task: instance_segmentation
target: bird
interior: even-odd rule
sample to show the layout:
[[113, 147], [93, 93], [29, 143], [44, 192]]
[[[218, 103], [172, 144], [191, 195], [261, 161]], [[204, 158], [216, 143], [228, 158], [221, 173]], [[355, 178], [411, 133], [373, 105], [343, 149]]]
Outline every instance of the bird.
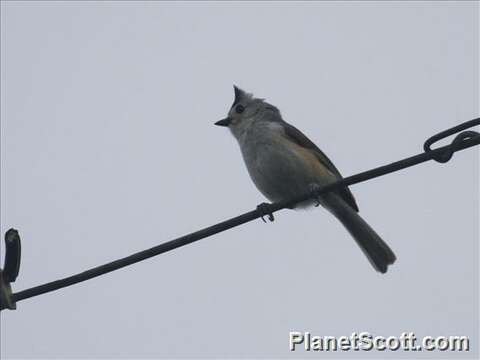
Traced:
[[[396, 259], [394, 252], [359, 214], [357, 203], [350, 189], [346, 186], [315, 196], [315, 190], [343, 178], [339, 171], [325, 153], [298, 129], [284, 120], [278, 108], [261, 98], [257, 98], [234, 85], [234, 101], [226, 118], [214, 123], [218, 126], [227, 127], [238, 142], [245, 165], [252, 180], [259, 191], [271, 202], [283, 201], [308, 192], [312, 192], [312, 199], [296, 204], [294, 208], [304, 208], [321, 205], [337, 218], [348, 231], [376, 270], [381, 273], [386, 273], [389, 265], [393, 264]], [[269, 219], [273, 222], [273, 216], [270, 212]]]

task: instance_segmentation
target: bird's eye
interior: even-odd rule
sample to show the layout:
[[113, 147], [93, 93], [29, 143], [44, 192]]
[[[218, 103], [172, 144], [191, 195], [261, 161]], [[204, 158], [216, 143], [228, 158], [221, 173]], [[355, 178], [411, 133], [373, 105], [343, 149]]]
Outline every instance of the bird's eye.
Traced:
[[235, 108], [236, 113], [238, 113], [239, 114], [244, 112], [245, 108], [243, 105], [237, 105]]

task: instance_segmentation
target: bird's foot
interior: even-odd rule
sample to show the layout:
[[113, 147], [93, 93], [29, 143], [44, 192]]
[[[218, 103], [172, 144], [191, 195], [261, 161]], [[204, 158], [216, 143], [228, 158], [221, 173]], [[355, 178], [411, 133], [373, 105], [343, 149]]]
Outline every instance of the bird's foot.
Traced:
[[266, 221], [264, 218], [264, 216], [268, 216], [269, 221], [272, 222], [274, 221], [274, 217], [272, 212], [271, 209], [271, 205], [267, 203], [262, 203], [258, 205], [256, 209], [260, 216], [262, 220], [262, 221], [266, 223]]
[[314, 201], [314, 206], [317, 207], [321, 204], [320, 197], [316, 192], [317, 191], [321, 188], [321, 186], [317, 184], [313, 183], [309, 185], [309, 190], [311, 194], [311, 197]]

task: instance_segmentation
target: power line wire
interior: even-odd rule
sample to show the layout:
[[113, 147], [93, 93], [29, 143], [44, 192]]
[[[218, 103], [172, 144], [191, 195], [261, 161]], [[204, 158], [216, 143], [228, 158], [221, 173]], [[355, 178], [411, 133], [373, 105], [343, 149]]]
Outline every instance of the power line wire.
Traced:
[[[273, 213], [285, 208], [290, 208], [296, 204], [315, 197], [339, 187], [349, 186], [394, 172], [431, 160], [444, 163], [450, 160], [455, 152], [469, 148], [480, 144], [480, 134], [474, 131], [458, 132], [480, 124], [480, 117], [441, 132], [428, 139], [424, 145], [425, 152], [379, 167], [350, 176], [320, 188], [313, 192], [309, 191], [302, 195], [283, 201], [270, 204], [261, 204], [256, 209], [205, 228], [145, 250], [65, 278], [50, 282], [11, 294], [10, 283], [14, 281], [18, 272], [20, 260], [20, 238], [15, 230], [11, 229], [6, 233], [6, 243], [8, 238], [10, 245], [6, 245], [6, 257], [3, 276], [0, 272], [0, 296], [2, 300], [1, 309], [8, 308], [15, 308], [16, 302], [76, 284], [119, 269], [186, 245], [259, 218], [268, 215], [273, 221]], [[450, 144], [436, 149], [430, 149], [434, 143], [446, 137], [458, 133], [459, 133]]]

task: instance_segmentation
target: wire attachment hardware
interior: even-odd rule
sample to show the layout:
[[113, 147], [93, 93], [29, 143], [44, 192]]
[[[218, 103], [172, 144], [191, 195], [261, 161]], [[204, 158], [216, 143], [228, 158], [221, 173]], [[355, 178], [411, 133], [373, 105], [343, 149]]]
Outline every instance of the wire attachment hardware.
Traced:
[[[477, 137], [480, 138], [480, 134], [478, 132], [469, 130], [458, 134], [453, 140], [450, 145], [446, 146], [444, 150], [437, 154], [432, 155], [432, 158], [436, 161], [440, 163], [444, 163], [448, 162], [456, 151], [462, 148], [461, 146], [464, 141]], [[423, 148], [426, 153], [432, 152], [431, 146], [436, 142], [449, 136], [471, 127], [475, 126], [480, 125], [480, 119], [477, 118], [463, 123], [459, 125], [443, 131], [427, 139], [424, 144]]]
[[15, 281], [19, 273], [21, 253], [21, 243], [18, 231], [12, 228], [7, 231], [5, 235], [5, 255], [4, 268], [0, 270], [0, 311], [7, 308], [12, 310], [16, 309], [16, 304], [12, 297], [12, 291], [10, 283]]

